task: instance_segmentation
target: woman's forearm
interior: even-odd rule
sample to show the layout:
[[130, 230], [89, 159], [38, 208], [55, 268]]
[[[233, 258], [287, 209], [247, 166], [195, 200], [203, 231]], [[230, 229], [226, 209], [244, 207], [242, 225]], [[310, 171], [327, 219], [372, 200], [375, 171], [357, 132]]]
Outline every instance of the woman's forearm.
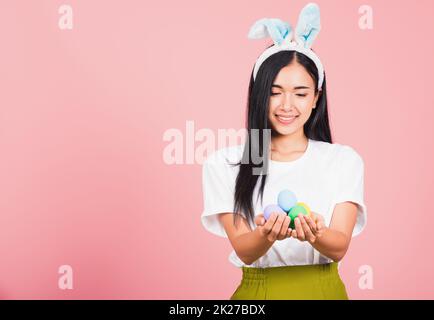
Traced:
[[[270, 241], [265, 237], [261, 235], [258, 229], [241, 235], [234, 239], [233, 244], [235, 250], [239, 258], [247, 265], [251, 265], [268, 251], [274, 243], [274, 241]], [[349, 246], [349, 241], [348, 236], [341, 232], [328, 228], [326, 228], [323, 232], [322, 236], [316, 239], [312, 246], [323, 255], [337, 262], [343, 258]]]
[[252, 264], [266, 253], [270, 248], [273, 245], [274, 241], [269, 241], [267, 238], [260, 234], [259, 230], [257, 228], [250, 232], [241, 235], [234, 239], [233, 244], [235, 250], [237, 254], [242, 261], [248, 265]]
[[316, 241], [311, 245], [323, 255], [329, 258], [334, 260], [335, 262], [339, 262], [344, 256], [348, 248], [351, 237], [349, 237], [345, 234], [339, 231], [328, 228], [326, 228], [323, 233], [321, 237], [317, 238]]

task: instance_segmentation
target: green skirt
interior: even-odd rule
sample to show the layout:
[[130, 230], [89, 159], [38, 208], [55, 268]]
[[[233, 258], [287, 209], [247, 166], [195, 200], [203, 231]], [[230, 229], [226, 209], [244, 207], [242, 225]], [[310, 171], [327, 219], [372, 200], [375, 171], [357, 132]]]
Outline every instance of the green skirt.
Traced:
[[230, 298], [232, 300], [348, 300], [348, 297], [345, 286], [340, 277], [338, 271], [338, 263], [333, 262], [329, 264], [325, 264], [298, 266], [291, 266], [267, 268], [256, 268], [242, 267], [243, 274], [241, 282], [236, 290]]

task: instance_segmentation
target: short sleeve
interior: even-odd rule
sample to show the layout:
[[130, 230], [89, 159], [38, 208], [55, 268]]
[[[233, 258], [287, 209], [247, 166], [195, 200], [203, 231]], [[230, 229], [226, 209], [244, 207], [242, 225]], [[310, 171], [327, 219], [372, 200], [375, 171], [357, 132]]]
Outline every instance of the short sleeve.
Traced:
[[223, 157], [219, 157], [218, 152], [212, 155], [203, 163], [202, 172], [203, 204], [204, 208], [201, 217], [202, 223], [206, 230], [216, 235], [227, 238], [227, 235], [223, 226], [218, 218], [218, 214], [233, 212], [234, 200], [234, 196], [235, 178], [233, 170]]
[[337, 196], [334, 203], [352, 202], [357, 204], [357, 218], [352, 237], [359, 235], [365, 227], [367, 223], [367, 209], [364, 198], [364, 161], [356, 151], [350, 147], [347, 147], [347, 152], [345, 152], [340, 162], [338, 181], [338, 189]]

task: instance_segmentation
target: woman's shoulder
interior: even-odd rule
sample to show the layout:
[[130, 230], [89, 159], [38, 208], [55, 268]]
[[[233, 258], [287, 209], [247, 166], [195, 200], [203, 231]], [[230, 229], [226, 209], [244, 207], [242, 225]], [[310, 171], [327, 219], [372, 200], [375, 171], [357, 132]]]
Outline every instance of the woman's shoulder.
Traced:
[[314, 141], [315, 146], [318, 151], [325, 157], [336, 163], [348, 163], [359, 162], [363, 164], [363, 159], [359, 152], [353, 147], [349, 145], [335, 142], [336, 143], [332, 143], [320, 141]]

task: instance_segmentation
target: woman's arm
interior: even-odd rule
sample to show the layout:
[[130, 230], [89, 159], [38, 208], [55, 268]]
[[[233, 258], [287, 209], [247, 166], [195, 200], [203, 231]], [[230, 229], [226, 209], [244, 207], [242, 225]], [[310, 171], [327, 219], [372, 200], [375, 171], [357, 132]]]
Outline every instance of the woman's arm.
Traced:
[[330, 227], [321, 226], [322, 222], [317, 220], [317, 224], [312, 220], [301, 215], [301, 219], [295, 219], [296, 230], [292, 232], [295, 237], [302, 241], [309, 241], [313, 247], [323, 255], [337, 262], [341, 261], [348, 249], [352, 237], [352, 233], [356, 222], [357, 214], [357, 204], [350, 202], [336, 204], [333, 214]]
[[291, 229], [289, 228], [290, 218], [282, 214], [278, 215], [273, 213], [270, 217], [270, 219], [265, 222], [262, 215], [256, 216], [255, 223], [259, 226], [252, 231], [246, 219], [240, 216], [240, 224], [236, 227], [233, 222], [233, 213], [219, 214], [219, 218], [224, 227], [232, 246], [240, 259], [247, 265], [251, 265], [252, 264], [267, 252], [276, 240], [282, 240], [291, 236]]

